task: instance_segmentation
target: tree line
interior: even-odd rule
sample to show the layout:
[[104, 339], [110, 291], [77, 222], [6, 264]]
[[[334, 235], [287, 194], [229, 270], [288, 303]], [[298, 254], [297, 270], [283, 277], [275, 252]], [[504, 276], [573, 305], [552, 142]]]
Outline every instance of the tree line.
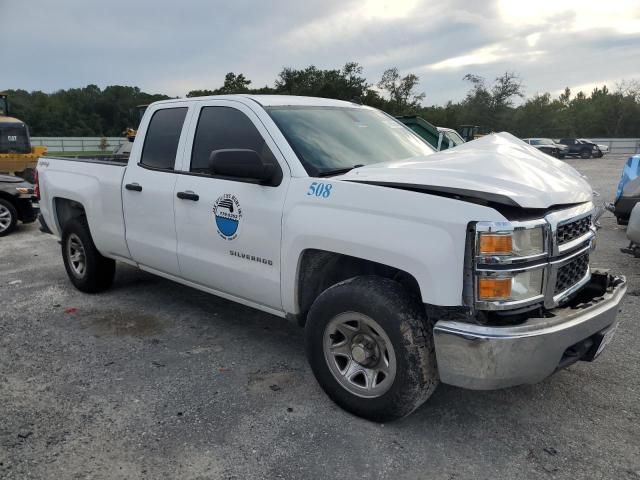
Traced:
[[[418, 115], [436, 125], [456, 128], [461, 125], [476, 125], [485, 131], [508, 131], [519, 137], [640, 137], [640, 81], [621, 82], [612, 89], [606, 86], [594, 88], [591, 92], [572, 92], [568, 87], [556, 97], [544, 92], [525, 99], [525, 88], [521, 79], [516, 73], [508, 71], [490, 81], [471, 72], [460, 79], [468, 84], [467, 94], [461, 101], [429, 106], [424, 105], [426, 94], [419, 90], [420, 77], [412, 73], [404, 75], [395, 67], [387, 69], [377, 83], [369, 83], [358, 63], [350, 62], [338, 69], [321, 69], [314, 66], [298, 69], [286, 67], [279, 73], [272, 86], [254, 87], [251, 80], [241, 73], [227, 72], [221, 87], [210, 90], [191, 90], [186, 97], [239, 93], [305, 95], [353, 101], [375, 107], [394, 115]], [[101, 89], [94, 84], [82, 88], [63, 90], [50, 93], [9, 90], [12, 114], [29, 124], [32, 136], [120, 136], [127, 127], [136, 127], [139, 120], [136, 106], [171, 97], [143, 92], [138, 87], [112, 86]]]

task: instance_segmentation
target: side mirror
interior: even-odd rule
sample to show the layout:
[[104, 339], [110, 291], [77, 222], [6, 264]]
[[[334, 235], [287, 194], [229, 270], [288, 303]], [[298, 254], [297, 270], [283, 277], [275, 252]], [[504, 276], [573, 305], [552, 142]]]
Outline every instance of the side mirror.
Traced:
[[277, 172], [277, 167], [275, 163], [266, 163], [256, 151], [247, 149], [223, 149], [212, 151], [209, 158], [209, 166], [211, 174], [226, 177], [230, 177], [252, 181], [263, 184], [272, 184]]

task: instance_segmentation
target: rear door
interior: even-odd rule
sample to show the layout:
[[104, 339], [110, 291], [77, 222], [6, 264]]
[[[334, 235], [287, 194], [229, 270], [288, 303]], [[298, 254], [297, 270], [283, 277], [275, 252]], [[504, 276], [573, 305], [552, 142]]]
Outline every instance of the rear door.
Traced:
[[[218, 100], [203, 102], [194, 113], [190, 137], [194, 139], [191, 151], [185, 153], [185, 172], [178, 176], [174, 201], [178, 242], [178, 257], [183, 278], [223, 293], [279, 310], [282, 306], [280, 292], [280, 253], [282, 212], [290, 175], [286, 162], [261, 121], [251, 109], [236, 101]], [[208, 166], [211, 151], [222, 149], [253, 149], [265, 159], [277, 160], [280, 180], [277, 186], [266, 186], [239, 179], [217, 177], [210, 174]]]
[[179, 165], [186, 138], [186, 121], [188, 117], [188, 107], [186, 103], [173, 103], [156, 106], [151, 114], [149, 123], [139, 131], [137, 135], [144, 135], [144, 145], [135, 144], [124, 178], [122, 192], [127, 244], [132, 259], [145, 267], [176, 276], [180, 274], [177, 257], [177, 242], [173, 201], [176, 179], [175, 168]]

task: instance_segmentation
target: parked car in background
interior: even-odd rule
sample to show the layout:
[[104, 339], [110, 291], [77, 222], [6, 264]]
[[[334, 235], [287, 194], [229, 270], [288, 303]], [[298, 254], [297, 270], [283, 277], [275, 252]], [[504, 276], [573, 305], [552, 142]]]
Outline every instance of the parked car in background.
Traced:
[[579, 139], [578, 140], [584, 143], [587, 143], [596, 144], [602, 153], [602, 155], [609, 153], [609, 146], [607, 145], [602, 144], [598, 144], [592, 140], [586, 139], [581, 139], [583, 138]]
[[563, 138], [558, 141], [558, 143], [565, 145], [569, 148], [566, 153], [567, 156], [576, 156], [584, 159], [595, 158], [599, 158], [603, 156], [603, 154], [598, 145], [592, 142], [583, 139], [567, 138]]
[[38, 213], [38, 209], [34, 207], [32, 200], [34, 197], [34, 188], [32, 184], [18, 177], [9, 175], [0, 175], [0, 237], [5, 236], [12, 232], [16, 227], [18, 221], [25, 223], [30, 223], [36, 220]]
[[437, 127], [421, 117], [414, 115], [397, 116], [398, 120], [412, 130], [423, 139], [427, 143], [438, 151], [445, 150], [465, 143], [465, 140], [453, 129], [442, 127]]
[[616, 215], [618, 225], [627, 225], [630, 215], [634, 207], [640, 200], [640, 154], [631, 156], [625, 163], [618, 186], [614, 202], [606, 208]]
[[640, 259], [640, 206], [636, 203], [631, 211], [626, 232], [626, 235], [630, 243], [627, 248], [621, 248], [621, 252], [631, 254]]
[[443, 150], [457, 146], [467, 142], [463, 139], [458, 132], [452, 129], [444, 127], [437, 127], [439, 134], [439, 139], [438, 144], [436, 148], [438, 151]]
[[539, 150], [552, 156], [558, 158], [565, 158], [568, 150], [568, 146], [557, 143], [553, 140], [548, 138], [527, 138], [522, 140], [533, 146]]

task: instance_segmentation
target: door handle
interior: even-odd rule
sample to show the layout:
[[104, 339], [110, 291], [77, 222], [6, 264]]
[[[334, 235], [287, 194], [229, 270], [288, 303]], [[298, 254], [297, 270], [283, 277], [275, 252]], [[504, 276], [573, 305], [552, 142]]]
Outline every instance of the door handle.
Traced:
[[199, 200], [199, 195], [191, 191], [186, 191], [182, 192], [178, 192], [176, 196], [180, 199], [186, 200], [197, 201]]
[[142, 186], [137, 183], [129, 183], [131, 184], [126, 184], [125, 187], [127, 190], [141, 192], [142, 190]]

